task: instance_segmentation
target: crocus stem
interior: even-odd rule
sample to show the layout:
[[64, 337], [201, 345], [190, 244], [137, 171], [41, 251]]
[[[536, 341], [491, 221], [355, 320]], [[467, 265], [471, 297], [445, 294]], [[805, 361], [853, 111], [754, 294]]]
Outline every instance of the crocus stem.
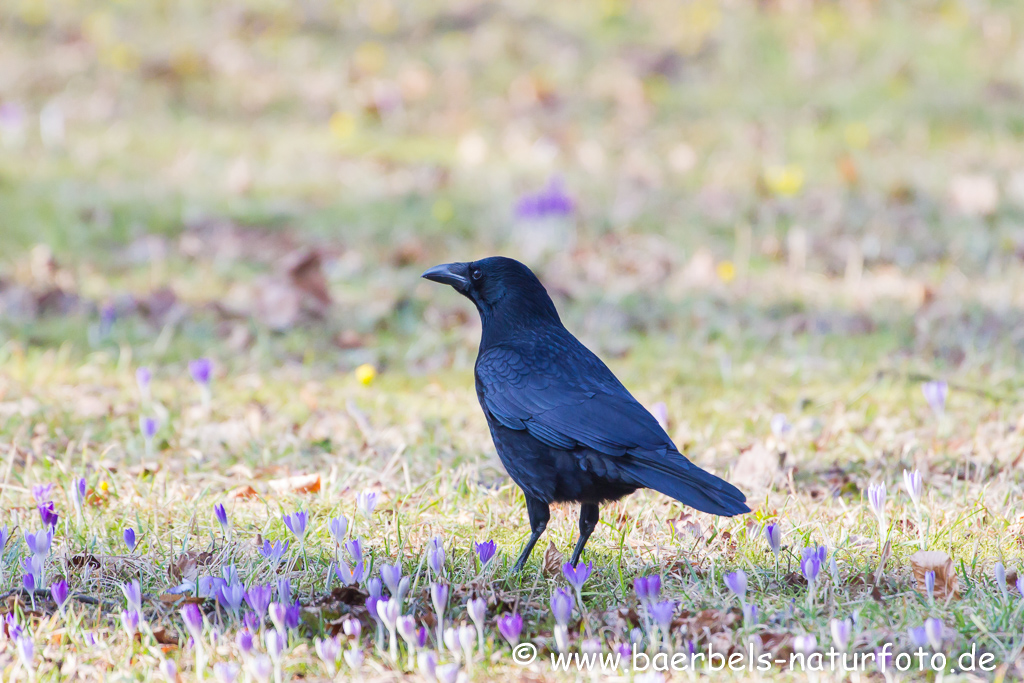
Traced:
[[398, 663], [398, 650], [397, 637], [395, 629], [389, 626], [389, 653], [393, 662]]

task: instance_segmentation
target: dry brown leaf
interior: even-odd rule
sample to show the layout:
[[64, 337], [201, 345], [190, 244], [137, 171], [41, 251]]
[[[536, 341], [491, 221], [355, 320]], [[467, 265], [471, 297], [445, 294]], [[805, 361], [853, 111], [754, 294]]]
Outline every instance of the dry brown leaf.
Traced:
[[563, 555], [558, 551], [553, 541], [549, 541], [549, 545], [545, 551], [543, 561], [543, 571], [547, 576], [556, 575], [561, 572], [564, 561]]
[[171, 645], [178, 646], [178, 639], [176, 635], [169, 633], [163, 626], [158, 626], [152, 630], [153, 635], [159, 645]]
[[958, 578], [951, 559], [947, 554], [941, 551], [926, 551], [922, 550], [915, 553], [909, 558], [912, 566], [917, 583], [916, 587], [919, 593], [927, 596], [926, 573], [932, 570], [935, 574], [934, 597], [938, 600], [945, 600], [950, 597], [959, 599], [959, 591]]
[[281, 479], [273, 480], [267, 483], [271, 489], [279, 493], [315, 493], [320, 491], [321, 487], [321, 478], [319, 474], [311, 474], [307, 475], [298, 475]]
[[255, 497], [258, 495], [254, 488], [248, 485], [243, 485], [231, 490], [225, 495], [228, 500], [246, 499]]

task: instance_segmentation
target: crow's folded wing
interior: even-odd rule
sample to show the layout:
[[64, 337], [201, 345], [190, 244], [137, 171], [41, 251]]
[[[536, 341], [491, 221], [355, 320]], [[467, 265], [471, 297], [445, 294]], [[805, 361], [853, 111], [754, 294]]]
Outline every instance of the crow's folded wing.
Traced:
[[570, 449], [580, 445], [610, 456], [648, 452], [652, 454], [675, 450], [668, 436], [650, 413], [622, 388], [602, 363], [600, 371], [590, 366], [585, 374], [565, 369], [573, 360], [566, 359], [566, 365], [531, 358], [529, 364], [518, 351], [503, 346], [488, 350], [480, 357], [476, 370], [485, 409], [499, 422], [512, 429], [525, 429], [538, 439], [552, 447]]
[[521, 350], [507, 347], [492, 347], [481, 354], [475, 369], [482, 406], [494, 419], [510, 429], [527, 431], [538, 440], [554, 448], [569, 450], [584, 448], [579, 454], [581, 467], [641, 486], [652, 488], [705, 512], [731, 516], [749, 511], [742, 493], [732, 485], [694, 465], [679, 452], [651, 413], [635, 400], [601, 361], [578, 343], [554, 348], [545, 344]]

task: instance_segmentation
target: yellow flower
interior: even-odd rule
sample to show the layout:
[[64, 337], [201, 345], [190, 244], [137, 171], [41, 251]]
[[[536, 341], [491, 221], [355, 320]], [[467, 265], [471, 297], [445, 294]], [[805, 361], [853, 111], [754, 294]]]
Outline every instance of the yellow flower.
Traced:
[[720, 280], [727, 284], [734, 280], [736, 275], [736, 268], [732, 261], [727, 260], [719, 263], [715, 269]]
[[109, 492], [109, 485], [107, 481], [104, 480], [99, 483], [99, 489], [101, 493], [106, 494]]
[[770, 191], [779, 196], [788, 197], [796, 195], [802, 189], [804, 182], [804, 170], [798, 165], [789, 165], [768, 167], [765, 172], [764, 179], [766, 185]]
[[373, 365], [366, 363], [368, 364], [363, 364], [356, 368], [355, 375], [358, 381], [365, 386], [371, 385], [377, 374], [377, 371]]

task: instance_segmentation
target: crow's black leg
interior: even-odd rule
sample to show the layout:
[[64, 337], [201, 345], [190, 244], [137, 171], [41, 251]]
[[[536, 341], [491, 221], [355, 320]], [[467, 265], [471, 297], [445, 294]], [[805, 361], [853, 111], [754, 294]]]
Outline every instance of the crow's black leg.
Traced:
[[531, 528], [531, 535], [513, 569], [513, 573], [521, 571], [531, 554], [537, 542], [545, 530], [550, 517], [549, 504], [538, 499], [527, 497], [526, 502]]
[[599, 506], [595, 503], [582, 503], [581, 506], [579, 522], [580, 537], [575, 547], [571, 560], [572, 567], [575, 567], [578, 563], [586, 543], [597, 525], [599, 518]]

